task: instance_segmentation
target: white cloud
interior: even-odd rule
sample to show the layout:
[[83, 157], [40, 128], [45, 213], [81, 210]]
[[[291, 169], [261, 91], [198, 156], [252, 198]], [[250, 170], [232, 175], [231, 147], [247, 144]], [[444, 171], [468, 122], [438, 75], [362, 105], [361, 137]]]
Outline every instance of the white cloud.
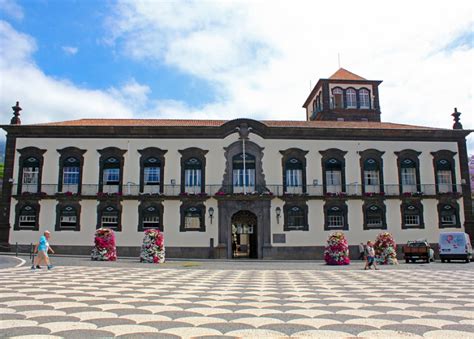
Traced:
[[10, 17], [16, 20], [22, 20], [24, 16], [23, 9], [17, 4], [15, 0], [0, 0], [0, 11], [3, 12]]
[[[348, 2], [305, 2], [273, 1], [270, 6], [265, 1], [217, 2], [185, 1], [179, 5], [174, 2], [121, 1], [108, 20], [109, 42], [116, 45], [126, 55], [145, 62], [164, 63], [181, 71], [205, 80], [214, 88], [217, 94], [215, 101], [201, 107], [190, 108], [184, 103], [161, 103], [149, 112], [166, 116], [187, 116], [232, 118], [242, 116], [260, 119], [305, 119], [305, 114], [301, 106], [309, 92], [309, 83], [327, 77], [337, 69], [337, 54], [341, 54], [342, 66], [366, 78], [384, 80], [380, 88], [382, 113], [382, 120], [387, 121], [450, 128], [452, 124], [451, 113], [455, 105], [463, 113], [462, 120], [465, 128], [474, 128], [474, 108], [472, 96], [473, 56], [472, 46], [460, 46], [452, 51], [444, 48], [463, 34], [472, 34], [472, 17], [473, 7], [470, 2], [457, 2], [456, 6], [443, 2], [430, 2], [429, 6], [421, 2], [387, 2], [370, 1]], [[470, 136], [471, 150], [474, 150], [474, 138]]]
[[79, 49], [78, 47], [67, 46], [63, 46], [62, 49], [65, 54], [69, 55], [73, 55], [77, 54], [77, 53]]
[[37, 47], [35, 41], [30, 36], [17, 32], [6, 22], [0, 20], [0, 46], [9, 46], [8, 51], [3, 50], [0, 54], [0, 107], [11, 107], [17, 99], [23, 108], [22, 115], [22, 122], [27, 124], [69, 120], [83, 118], [128, 118], [133, 116], [132, 109], [125, 98], [140, 97], [140, 85], [135, 82], [131, 87], [125, 86], [122, 94], [121, 89], [113, 91], [103, 91], [78, 87], [66, 79], [58, 79], [47, 75], [35, 64], [32, 57]]

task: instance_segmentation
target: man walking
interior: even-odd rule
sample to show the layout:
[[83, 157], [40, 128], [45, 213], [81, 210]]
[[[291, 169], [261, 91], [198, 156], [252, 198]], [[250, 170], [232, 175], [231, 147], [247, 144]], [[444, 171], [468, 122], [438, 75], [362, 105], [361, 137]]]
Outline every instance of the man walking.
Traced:
[[34, 253], [37, 253], [37, 256], [36, 256], [32, 266], [31, 269], [34, 270], [39, 266], [41, 262], [42, 262], [47, 265], [48, 270], [49, 270], [53, 267], [50, 262], [48, 254], [48, 251], [51, 251], [51, 253], [55, 253], [51, 247], [50, 246], [48, 241], [50, 237], [50, 233], [49, 231], [45, 231], [43, 236], [41, 236], [39, 242], [35, 247]]

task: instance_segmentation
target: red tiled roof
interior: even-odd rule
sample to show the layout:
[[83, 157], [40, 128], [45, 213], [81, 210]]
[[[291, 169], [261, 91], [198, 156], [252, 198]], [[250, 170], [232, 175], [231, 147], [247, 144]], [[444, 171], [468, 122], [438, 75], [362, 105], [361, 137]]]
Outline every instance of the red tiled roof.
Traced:
[[329, 79], [336, 80], [368, 80], [347, 70], [343, 68], [339, 68], [334, 74], [329, 77]]
[[[92, 126], [148, 126], [175, 127], [218, 127], [229, 121], [227, 120], [189, 120], [167, 119], [81, 119], [76, 120], [38, 124], [37, 126], [79, 126], [83, 127]], [[440, 128], [433, 128], [424, 126], [420, 126], [382, 122], [352, 121], [299, 121], [277, 120], [264, 120], [260, 122], [269, 127], [323, 128], [356, 129], [397, 129], [401, 130], [405, 129], [416, 130], [435, 130]]]

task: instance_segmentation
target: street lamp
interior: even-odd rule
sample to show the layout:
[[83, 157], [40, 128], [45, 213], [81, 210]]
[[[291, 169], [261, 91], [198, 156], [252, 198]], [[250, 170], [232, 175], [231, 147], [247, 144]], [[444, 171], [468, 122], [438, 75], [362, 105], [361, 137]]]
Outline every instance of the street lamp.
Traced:
[[281, 214], [281, 209], [280, 207], [276, 207], [275, 211], [276, 213], [277, 223], [279, 223], [279, 221]]
[[213, 207], [210, 207], [208, 210], [210, 221], [212, 225], [213, 214], [214, 216], [214, 211]]

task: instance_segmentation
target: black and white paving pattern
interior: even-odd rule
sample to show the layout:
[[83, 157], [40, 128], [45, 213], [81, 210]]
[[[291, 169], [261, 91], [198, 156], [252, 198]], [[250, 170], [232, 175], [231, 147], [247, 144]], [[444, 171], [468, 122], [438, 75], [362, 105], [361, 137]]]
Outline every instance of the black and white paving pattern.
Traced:
[[376, 271], [350, 270], [296, 270], [168, 269], [152, 269], [138, 263], [136, 267], [83, 267], [79, 266], [57, 267], [50, 271], [44, 270], [31, 271], [28, 267], [0, 269], [0, 337], [58, 338], [63, 337], [130, 337], [185, 338], [205, 336], [222, 337], [282, 338], [286, 337], [345, 338], [349, 337], [382, 338], [474, 338], [474, 270], [399, 270], [395, 269]]

